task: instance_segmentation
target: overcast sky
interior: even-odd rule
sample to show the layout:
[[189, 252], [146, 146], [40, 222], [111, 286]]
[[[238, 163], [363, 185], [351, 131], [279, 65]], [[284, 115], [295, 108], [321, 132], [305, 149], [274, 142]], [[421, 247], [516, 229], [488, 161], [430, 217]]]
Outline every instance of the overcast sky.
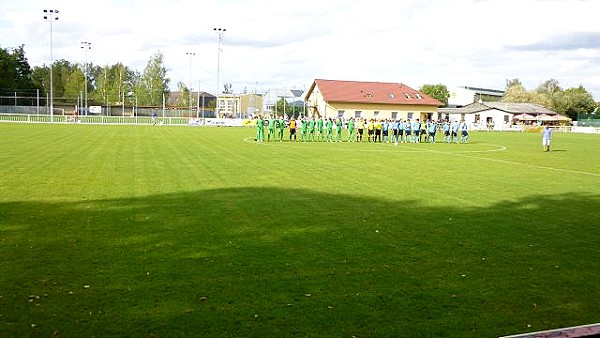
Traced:
[[470, 86], [504, 90], [507, 79], [519, 79], [530, 90], [552, 77], [564, 88], [582, 85], [600, 101], [600, 0], [364, 0], [360, 1], [336, 0], [275, 1], [265, 0], [146, 0], [142, 1], [124, 0], [0, 0], [0, 46], [4, 48], [25, 45], [26, 56], [33, 67], [50, 63], [50, 24], [43, 19], [43, 9], [59, 9], [58, 20], [53, 23], [53, 60], [64, 59], [74, 62], [83, 62], [86, 56], [80, 47], [83, 40], [92, 43], [87, 60], [96, 65], [110, 65], [120, 62], [142, 72], [152, 54], [162, 51], [173, 90], [180, 81], [190, 85], [190, 58], [186, 52], [196, 53], [191, 59], [192, 88], [215, 93], [217, 84], [218, 37], [212, 28], [226, 28], [220, 60], [220, 84], [231, 83], [233, 92], [250, 91], [279, 87], [307, 89], [315, 78], [404, 83], [416, 89], [425, 84], [443, 84], [449, 87]]

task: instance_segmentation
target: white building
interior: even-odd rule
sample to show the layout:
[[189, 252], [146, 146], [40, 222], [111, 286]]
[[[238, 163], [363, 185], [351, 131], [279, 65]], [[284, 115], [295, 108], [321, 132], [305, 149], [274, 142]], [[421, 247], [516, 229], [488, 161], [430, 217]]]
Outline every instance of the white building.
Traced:
[[239, 117], [240, 111], [240, 97], [234, 94], [220, 94], [218, 97], [218, 103], [217, 110], [218, 114], [217, 117], [224, 118], [228, 118]]
[[439, 117], [451, 121], [464, 121], [471, 126], [472, 129], [485, 129], [504, 130], [509, 129], [511, 125], [515, 124], [513, 120], [523, 121], [522, 116], [528, 116], [528, 121], [551, 121], [562, 122], [571, 120], [540, 105], [529, 103], [484, 102], [480, 103], [476, 102], [460, 108], [438, 108]]
[[459, 86], [449, 90], [448, 107], [462, 107], [470, 104], [475, 102], [492, 101], [500, 101], [504, 95], [504, 91], [498, 90], [464, 86]]

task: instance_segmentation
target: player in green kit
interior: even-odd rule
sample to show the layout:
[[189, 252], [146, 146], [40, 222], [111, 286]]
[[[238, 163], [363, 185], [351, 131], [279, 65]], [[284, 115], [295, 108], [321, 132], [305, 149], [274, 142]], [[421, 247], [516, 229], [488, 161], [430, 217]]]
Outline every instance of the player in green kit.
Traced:
[[281, 116], [278, 121], [278, 134], [280, 142], [283, 142], [284, 128], [285, 130], [286, 123], [283, 117], [284, 116]]
[[337, 142], [342, 142], [342, 136], [343, 122], [341, 118], [338, 118], [336, 122], [336, 134], [337, 134], [336, 138]]
[[326, 141], [329, 142], [333, 142], [333, 122], [331, 118], [329, 118], [326, 123]]
[[301, 141], [306, 142], [308, 137], [308, 122], [306, 118], [303, 118], [301, 121]]
[[261, 115], [258, 115], [258, 117], [256, 123], [256, 131], [257, 129], [256, 137], [256, 141], [259, 142], [264, 142], [264, 123], [263, 119]]
[[320, 142], [325, 141], [325, 128], [324, 130], [325, 123], [322, 118], [318, 118], [317, 121], [317, 133], [318, 131], [319, 135], [317, 135], [317, 142], [318, 140]]
[[317, 131], [319, 134], [317, 137], [317, 141], [321, 142], [325, 141], [325, 131], [324, 127], [325, 125], [325, 121], [321, 118], [319, 117], [317, 120]]
[[271, 137], [275, 142], [275, 130], [277, 121], [275, 117], [276, 116], [270, 115], [268, 121], [268, 133], [267, 138], [269, 143], [271, 141]]
[[314, 118], [311, 118], [308, 122], [308, 126], [309, 138], [313, 143], [315, 140], [315, 128], [316, 122]]
[[355, 140], [355, 123], [353, 118], [350, 118], [347, 123], [348, 133], [348, 142], [354, 142]]

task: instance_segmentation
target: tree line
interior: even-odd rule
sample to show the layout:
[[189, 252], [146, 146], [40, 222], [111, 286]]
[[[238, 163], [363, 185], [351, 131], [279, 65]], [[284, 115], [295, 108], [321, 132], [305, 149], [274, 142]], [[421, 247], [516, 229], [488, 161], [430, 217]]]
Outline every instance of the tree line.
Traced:
[[[586, 116], [598, 109], [598, 103], [594, 101], [593, 96], [581, 85], [577, 87], [564, 89], [560, 86], [558, 81], [554, 79], [548, 80], [541, 84], [534, 90], [527, 90], [522, 84], [519, 79], [506, 80], [505, 92], [501, 100], [502, 102], [523, 103], [534, 103], [543, 106], [548, 109], [569, 117], [574, 120], [577, 120], [579, 116]], [[438, 100], [447, 106], [450, 94], [446, 86], [442, 84], [426, 84], [421, 87], [420, 91]], [[498, 98], [482, 96], [482, 101], [489, 101], [498, 100]]]
[[[163, 96], [168, 97], [170, 80], [167, 76], [168, 71], [165, 66], [163, 54], [159, 51], [151, 56], [142, 73], [119, 62], [112, 65], [100, 66], [89, 63], [87, 65], [75, 63], [63, 59], [55, 61], [52, 65], [53, 91], [55, 101], [64, 104], [76, 104], [83, 93], [84, 81], [87, 81], [88, 95], [88, 101], [90, 105], [132, 105], [160, 107], [163, 103]], [[24, 45], [14, 48], [0, 48], [0, 88], [3, 92], [16, 91], [19, 96], [31, 97], [39, 91], [41, 96], [45, 97], [50, 91], [50, 65], [44, 65], [31, 68], [25, 56]], [[185, 107], [190, 101], [180, 102]], [[184, 86], [186, 92], [189, 100], [189, 90]]]
[[503, 101], [508, 102], [518, 102], [535, 103], [543, 106], [560, 114], [565, 115], [576, 121], [579, 116], [586, 116], [596, 110], [598, 106], [591, 95], [582, 85], [575, 87], [565, 89], [561, 88], [558, 81], [554, 79], [548, 80], [539, 85], [536, 89], [528, 90], [523, 86], [519, 79], [506, 80], [506, 88]]
[[[54, 99], [65, 104], [75, 104], [82, 94], [84, 83], [87, 78], [88, 102], [95, 105], [133, 105], [159, 107], [163, 105], [163, 98], [169, 95], [170, 80], [167, 76], [168, 71], [164, 64], [164, 55], [159, 51], [151, 56], [142, 73], [121, 63], [101, 67], [88, 62], [87, 66], [62, 59], [52, 63]], [[592, 95], [582, 86], [563, 89], [555, 78], [546, 81], [533, 90], [527, 90], [518, 79], [506, 80], [505, 94], [501, 100], [505, 102], [535, 103], [576, 120], [579, 116], [589, 114], [598, 109], [598, 103], [594, 101]], [[39, 90], [43, 98], [50, 90], [50, 66], [46, 65], [31, 68], [25, 56], [24, 45], [14, 48], [0, 48], [0, 89], [5, 91], [9, 90], [32, 96]], [[425, 84], [419, 89], [424, 93], [438, 100], [447, 106], [450, 93], [444, 84]], [[182, 95], [175, 104], [181, 107], [187, 107], [190, 103], [190, 90], [182, 81], [177, 86]], [[288, 107], [286, 102], [277, 102], [281, 112], [284, 105], [295, 114], [298, 107]]]

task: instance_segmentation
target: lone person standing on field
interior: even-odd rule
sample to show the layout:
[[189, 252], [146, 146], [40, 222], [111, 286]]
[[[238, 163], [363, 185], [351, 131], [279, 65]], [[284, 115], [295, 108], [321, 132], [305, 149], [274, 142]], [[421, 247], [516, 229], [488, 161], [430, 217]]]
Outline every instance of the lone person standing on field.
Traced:
[[552, 135], [553, 130], [551, 129], [549, 125], [546, 125], [542, 131], [542, 144], [544, 151], [550, 151], [550, 146]]

